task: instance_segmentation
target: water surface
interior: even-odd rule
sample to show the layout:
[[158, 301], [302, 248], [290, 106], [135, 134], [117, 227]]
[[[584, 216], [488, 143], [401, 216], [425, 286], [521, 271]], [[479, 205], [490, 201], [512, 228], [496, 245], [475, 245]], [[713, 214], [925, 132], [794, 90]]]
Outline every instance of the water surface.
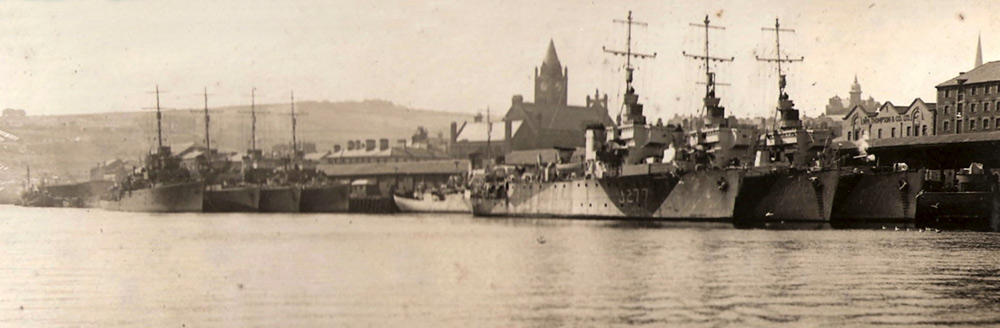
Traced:
[[886, 230], [838, 231], [778, 231], [721, 229], [717, 226], [629, 223], [606, 221], [488, 219], [459, 215], [221, 215], [199, 214], [156, 215], [73, 209], [34, 209], [0, 206], [0, 327], [323, 327], [346, 326], [440, 327], [725, 326], [812, 326], [827, 327], [888, 325], [1000, 325], [1000, 234], [961, 232], [930, 233]]

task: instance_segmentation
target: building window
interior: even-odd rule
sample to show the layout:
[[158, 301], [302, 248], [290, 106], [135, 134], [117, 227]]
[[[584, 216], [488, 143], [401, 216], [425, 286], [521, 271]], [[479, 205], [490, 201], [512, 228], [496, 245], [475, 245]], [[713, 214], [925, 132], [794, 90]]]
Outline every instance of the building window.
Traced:
[[906, 136], [909, 137], [911, 136], [912, 127], [911, 126], [907, 126], [906, 129]]
[[974, 131], [976, 128], [976, 121], [974, 118], [970, 118], [969, 123], [969, 129], [970, 131]]
[[852, 140], [852, 133], [853, 132], [849, 131], [847, 133], [847, 139], [848, 141]]
[[978, 87], [972, 87], [971, 90], [971, 95], [976, 95], [977, 93], [977, 91]]
[[990, 110], [990, 103], [986, 102], [984, 102], [983, 105], [983, 111], [985, 112], [989, 112]]
[[949, 129], [949, 121], [944, 121], [943, 124], [943, 131], [948, 131]]
[[946, 116], [949, 112], [949, 106], [945, 106], [944, 109], [944, 113]]
[[962, 120], [956, 120], [955, 127], [955, 132], [956, 134], [961, 133], [962, 125]]
[[891, 127], [891, 132], [890, 136], [891, 138], [895, 138], [896, 136], [896, 129], [894, 126], [892, 129]]
[[950, 97], [950, 89], [946, 89], [945, 91], [944, 89], [944, 98]]
[[922, 135], [927, 136], [927, 125], [923, 125], [922, 128]]
[[982, 120], [983, 124], [983, 129], [985, 130], [989, 129], [989, 119], [987, 118], [985, 118]]
[[958, 106], [957, 107], [956, 112], [958, 114], [962, 114], [963, 112], [963, 105], [965, 104], [960, 103], [956, 105]]
[[881, 139], [882, 137], [882, 130], [880, 127], [877, 131], [877, 139]]
[[976, 105], [975, 103], [971, 103], [969, 107], [969, 112], [971, 113], [975, 113], [976, 109]]

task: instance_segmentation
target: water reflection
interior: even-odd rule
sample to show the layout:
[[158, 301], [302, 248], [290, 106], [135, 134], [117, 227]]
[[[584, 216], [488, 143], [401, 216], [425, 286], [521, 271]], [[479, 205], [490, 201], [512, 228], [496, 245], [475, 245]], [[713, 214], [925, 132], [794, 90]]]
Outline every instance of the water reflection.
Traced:
[[321, 215], [160, 215], [156, 216], [56, 209], [1, 208], [0, 220], [0, 326], [23, 327], [76, 326], [125, 327], [137, 326], [212, 327], [274, 326], [498, 326], [502, 327], [651, 326], [751, 326], [1000, 325], [1000, 235], [984, 233], [926, 233], [899, 231], [782, 231], [714, 229], [657, 222], [637, 222], [471, 218], [463, 215], [381, 216]]

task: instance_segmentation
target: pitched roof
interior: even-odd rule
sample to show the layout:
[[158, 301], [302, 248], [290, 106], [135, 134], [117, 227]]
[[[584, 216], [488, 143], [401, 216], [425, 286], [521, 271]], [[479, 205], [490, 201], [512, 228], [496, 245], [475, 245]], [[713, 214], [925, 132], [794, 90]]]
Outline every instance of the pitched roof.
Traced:
[[[492, 126], [491, 130], [486, 122], [474, 122], [466, 123], [458, 134], [456, 141], [483, 142], [487, 141], [488, 139], [494, 141], [503, 141], [505, 136], [504, 125], [504, 121], [499, 122], [491, 122]], [[519, 120], [511, 122], [512, 128], [512, 135], [515, 135], [520, 128], [523, 122]]]
[[539, 104], [523, 102], [513, 104], [505, 117], [506, 120], [525, 120], [530, 127], [538, 130], [583, 131], [588, 124], [600, 123], [607, 126], [614, 125], [614, 121], [609, 117], [606, 109], [598, 106], [591, 107]]
[[[971, 70], [946, 81], [936, 86], [938, 88], [951, 86], [955, 86], [963, 84], [970, 84], [1000, 81], [1000, 61], [995, 61], [986, 63]], [[964, 80], [965, 82], [959, 83], [960, 80]]]
[[325, 158], [354, 158], [373, 157], [428, 158], [449, 158], [447, 154], [433, 150], [421, 148], [409, 147], [390, 147], [384, 150], [377, 149], [367, 151], [363, 148], [351, 150], [343, 149], [338, 152], [332, 152]]
[[506, 155], [504, 159], [505, 164], [514, 165], [530, 165], [537, 164], [540, 157], [542, 163], [555, 163], [559, 161], [560, 154], [558, 150], [554, 149], [536, 149], [532, 150], [514, 151]]
[[469, 167], [469, 160], [457, 159], [455, 160], [442, 160], [410, 162], [369, 164], [333, 164], [323, 163], [317, 164], [317, 169], [330, 176], [339, 177], [385, 175], [430, 174], [456, 174], [465, 173]]
[[871, 148], [906, 146], [942, 145], [960, 143], [990, 141], [1000, 140], [1000, 131], [992, 131], [988, 132], [937, 135], [902, 138], [873, 139], [868, 140]]

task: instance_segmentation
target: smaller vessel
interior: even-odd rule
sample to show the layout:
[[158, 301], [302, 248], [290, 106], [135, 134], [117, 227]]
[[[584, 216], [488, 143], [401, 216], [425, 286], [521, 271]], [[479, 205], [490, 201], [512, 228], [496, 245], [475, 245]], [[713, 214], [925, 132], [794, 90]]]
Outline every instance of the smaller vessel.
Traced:
[[397, 208], [402, 212], [454, 213], [470, 213], [472, 209], [471, 204], [471, 193], [465, 186], [460, 176], [453, 176], [448, 179], [448, 183], [437, 188], [429, 190], [422, 184], [418, 186], [412, 193], [394, 194], [393, 199]]
[[[978, 163], [972, 163], [969, 168], [964, 168], [955, 172], [953, 181], [928, 181], [933, 185], [945, 185], [937, 191], [923, 191], [916, 198], [916, 210], [914, 223], [916, 228], [953, 229], [1000, 232], [1000, 184], [996, 175], [992, 175]], [[947, 180], [948, 174], [937, 174], [937, 180]]]
[[107, 210], [137, 212], [201, 212], [203, 208], [203, 182], [192, 178], [189, 171], [180, 165], [180, 159], [172, 155], [170, 147], [163, 146], [161, 125], [162, 117], [159, 101], [158, 85], [156, 90], [157, 112], [157, 136], [158, 148], [146, 156], [143, 167], [126, 176], [114, 186], [111, 190], [100, 202], [100, 207]]
[[217, 153], [211, 148], [210, 127], [210, 118], [208, 106], [207, 87], [205, 93], [204, 119], [205, 125], [205, 139], [206, 151], [200, 159], [199, 165], [201, 175], [206, 182], [203, 212], [258, 212], [260, 196], [260, 187], [253, 185], [247, 184], [242, 173], [243, 169], [242, 165], [238, 167], [232, 162], [227, 159], [223, 161], [217, 160]]

